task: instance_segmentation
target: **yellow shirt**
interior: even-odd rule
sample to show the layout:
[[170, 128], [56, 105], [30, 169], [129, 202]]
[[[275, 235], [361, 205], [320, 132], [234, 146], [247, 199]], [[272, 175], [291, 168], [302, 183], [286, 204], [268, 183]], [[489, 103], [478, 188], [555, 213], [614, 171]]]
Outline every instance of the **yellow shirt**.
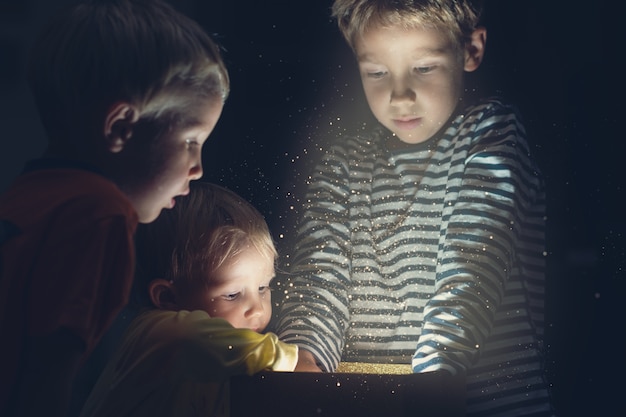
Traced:
[[107, 365], [91, 393], [81, 413], [81, 417], [128, 416], [201, 416], [224, 415], [228, 413], [227, 381], [230, 376], [244, 374], [253, 374], [262, 370], [293, 371], [297, 362], [298, 351], [296, 346], [279, 341], [274, 333], [261, 334], [245, 329], [235, 329], [225, 320], [211, 317], [204, 311], [181, 311], [151, 310], [140, 315], [131, 323], [117, 352]]

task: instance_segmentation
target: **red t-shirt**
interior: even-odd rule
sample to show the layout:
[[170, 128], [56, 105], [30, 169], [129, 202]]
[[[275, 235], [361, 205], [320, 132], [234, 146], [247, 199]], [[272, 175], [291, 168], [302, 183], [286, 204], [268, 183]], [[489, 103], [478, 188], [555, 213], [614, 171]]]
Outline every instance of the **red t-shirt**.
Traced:
[[18, 234], [0, 245], [0, 411], [6, 404], [7, 396], [18, 375], [24, 338], [35, 336], [45, 336], [65, 326], [84, 341], [88, 355], [128, 300], [134, 269], [134, 249], [133, 238], [138, 222], [137, 214], [127, 197], [109, 179], [90, 171], [72, 168], [38, 169], [22, 174], [0, 198], [0, 220], [8, 221], [19, 229]]

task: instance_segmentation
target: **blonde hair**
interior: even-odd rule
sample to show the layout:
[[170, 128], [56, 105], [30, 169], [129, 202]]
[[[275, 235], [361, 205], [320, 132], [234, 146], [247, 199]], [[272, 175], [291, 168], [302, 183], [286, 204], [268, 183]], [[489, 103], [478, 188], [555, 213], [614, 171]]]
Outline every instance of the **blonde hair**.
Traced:
[[136, 249], [137, 263], [135, 295], [139, 295], [141, 304], [145, 305], [146, 301], [145, 297], [148, 285], [154, 279], [162, 278], [171, 281], [181, 292], [193, 292], [209, 284], [212, 276], [218, 268], [249, 247], [253, 247], [271, 262], [275, 262], [278, 255], [270, 231], [264, 218], [256, 208], [232, 191], [208, 182], [195, 181], [190, 184], [190, 194], [178, 200], [174, 209], [163, 211], [157, 220], [148, 224], [140, 224], [136, 236]]
[[477, 0], [340, 0], [335, 0], [332, 9], [332, 15], [337, 21], [340, 30], [350, 47], [354, 50], [356, 40], [372, 27], [390, 27], [399, 26], [405, 28], [433, 28], [441, 31], [449, 36], [451, 41], [456, 42], [458, 46], [462, 46], [474, 30], [479, 21], [482, 8], [482, 1]]
[[103, 117], [109, 106], [118, 101], [127, 101], [139, 109], [140, 117], [150, 120], [166, 117], [183, 119], [189, 106], [201, 99], [216, 97], [224, 101], [229, 93], [229, 77], [218, 47], [197, 23], [161, 0], [86, 0], [58, 14], [39, 36], [31, 51], [28, 73], [28, 80], [43, 124], [53, 145], [57, 142], [67, 147], [68, 136], [78, 136], [69, 139], [85, 141], [83, 129], [97, 117]]

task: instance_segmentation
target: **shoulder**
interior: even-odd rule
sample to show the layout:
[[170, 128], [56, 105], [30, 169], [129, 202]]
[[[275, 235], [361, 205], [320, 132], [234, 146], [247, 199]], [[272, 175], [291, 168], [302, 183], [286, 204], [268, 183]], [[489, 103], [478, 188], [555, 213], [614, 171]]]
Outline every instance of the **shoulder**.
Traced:
[[[33, 180], [33, 187], [39, 187], [45, 193], [44, 187], [53, 195], [45, 194], [51, 200], [55, 200], [65, 210], [76, 211], [83, 216], [95, 219], [121, 216], [127, 218], [133, 218], [137, 215], [130, 201], [114, 182], [99, 174], [88, 171], [69, 169], [43, 171], [33, 175], [47, 176], [46, 179]], [[36, 185], [38, 180], [40, 184]]]
[[107, 232], [114, 229], [123, 235], [130, 236], [135, 232], [138, 222], [138, 216], [132, 204], [126, 195], [110, 180], [103, 176], [89, 172], [79, 175], [68, 175], [67, 182], [71, 185], [72, 191], [68, 191], [65, 195], [66, 201], [59, 209], [61, 219], [77, 219], [76, 224], [77, 228], [100, 230]]
[[526, 139], [526, 131], [523, 125], [520, 114], [515, 105], [506, 102], [498, 98], [488, 98], [468, 106], [458, 114], [451, 127], [447, 132], [449, 140], [457, 147], [461, 145], [472, 147], [487, 145], [494, 142], [500, 143], [507, 142], [512, 143], [516, 142], [525, 143]]
[[466, 107], [459, 117], [462, 118], [461, 125], [471, 124], [484, 126], [495, 125], [502, 123], [509, 123], [513, 122], [517, 125], [521, 127], [522, 123], [522, 118], [518, 109], [514, 104], [510, 103], [499, 97], [490, 97], [479, 101]]
[[188, 312], [179, 312], [171, 310], [165, 310], [154, 308], [139, 313], [130, 323], [127, 334], [134, 339], [149, 339], [157, 335], [167, 335], [174, 336], [176, 329], [180, 326], [180, 322], [184, 320]]
[[466, 140], [468, 145], [468, 160], [480, 155], [484, 157], [490, 157], [500, 165], [505, 164], [514, 165], [520, 167], [536, 176], [540, 176], [540, 172], [532, 156], [526, 131], [524, 127], [521, 114], [515, 105], [498, 98], [489, 98], [469, 107], [465, 115], [466, 120], [458, 140], [461, 141]]
[[126, 196], [117, 186], [114, 182], [101, 175], [89, 172], [86, 172], [80, 175], [68, 175], [68, 181], [70, 181], [77, 192], [74, 194], [70, 193], [69, 197], [79, 196], [87, 203], [91, 201], [98, 204], [104, 210], [117, 211], [126, 212], [132, 205]]
[[80, 227], [103, 220], [107, 221], [114, 219], [132, 230], [138, 222], [137, 215], [129, 199], [114, 183], [102, 175], [80, 169], [42, 169], [22, 174], [0, 198], [0, 211], [2, 215], [15, 220], [22, 227], [33, 226], [42, 222], [53, 222], [57, 224], [68, 223]]
[[136, 324], [150, 326], [175, 326], [180, 329], [187, 327], [189, 328], [202, 327], [208, 324], [215, 327], [233, 328], [226, 320], [219, 318], [213, 318], [205, 310], [180, 310], [176, 311], [172, 310], [166, 310], [154, 308], [143, 312], [138, 315], [135, 320]]

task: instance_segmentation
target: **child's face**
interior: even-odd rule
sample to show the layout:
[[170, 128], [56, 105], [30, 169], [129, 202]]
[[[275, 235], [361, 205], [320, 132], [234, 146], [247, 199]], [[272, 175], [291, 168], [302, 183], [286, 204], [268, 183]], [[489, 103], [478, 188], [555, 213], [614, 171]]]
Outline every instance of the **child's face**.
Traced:
[[464, 52], [446, 37], [434, 29], [414, 29], [373, 27], [357, 40], [355, 47], [363, 86], [370, 109], [378, 120], [404, 142], [413, 144], [424, 142], [433, 136], [447, 121], [452, 114], [462, 93], [462, 83], [464, 67]]
[[274, 265], [273, 261], [262, 256], [254, 247], [250, 246], [228, 262], [222, 265], [211, 278], [211, 283], [206, 289], [197, 293], [192, 300], [188, 300], [189, 305], [182, 306], [188, 309], [200, 309], [205, 311], [212, 317], [219, 317], [225, 319], [236, 328], [245, 328], [260, 332], [266, 328], [271, 318], [272, 313], [270, 283], [275, 275]]
[[[141, 139], [144, 143], [149, 143], [148, 150], [144, 148], [136, 151], [136, 157], [140, 161], [135, 164], [134, 175], [120, 186], [130, 199], [138, 213], [140, 222], [147, 223], [154, 221], [163, 209], [171, 209], [175, 203], [174, 197], [188, 194], [190, 181], [201, 178], [203, 173], [201, 158], [203, 145], [209, 135], [213, 130], [221, 114], [223, 107], [222, 101], [218, 99], [209, 99], [201, 102], [191, 110], [192, 114], [187, 115], [194, 123], [180, 127], [175, 127], [165, 133], [155, 142], [153, 138]], [[137, 135], [141, 135], [142, 131], [138, 129]]]

